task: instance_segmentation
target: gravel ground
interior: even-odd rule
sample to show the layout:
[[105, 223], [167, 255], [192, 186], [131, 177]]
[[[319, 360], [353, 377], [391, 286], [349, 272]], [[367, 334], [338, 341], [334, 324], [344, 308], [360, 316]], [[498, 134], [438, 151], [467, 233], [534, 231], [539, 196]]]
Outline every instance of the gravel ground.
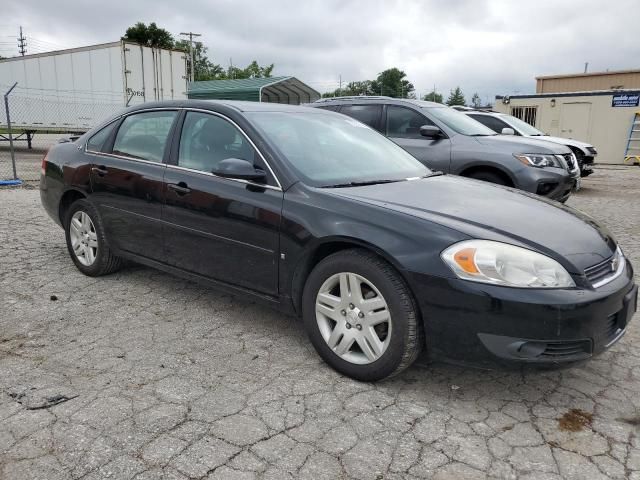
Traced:
[[[62, 232], [42, 211], [37, 189], [0, 190], [0, 475], [1, 479], [132, 478], [290, 479], [503, 478], [544, 479], [640, 478], [640, 328], [635, 321], [619, 344], [580, 368], [532, 373], [473, 370], [422, 361], [394, 379], [374, 384], [360, 383], [338, 375], [319, 360], [296, 320], [261, 307], [144, 267], [132, 267], [107, 277], [93, 279], [79, 274], [68, 257]], [[604, 222], [616, 235], [628, 256], [640, 266], [640, 218], [633, 200], [640, 191], [640, 168], [602, 168], [584, 182], [585, 188], [568, 202]]]

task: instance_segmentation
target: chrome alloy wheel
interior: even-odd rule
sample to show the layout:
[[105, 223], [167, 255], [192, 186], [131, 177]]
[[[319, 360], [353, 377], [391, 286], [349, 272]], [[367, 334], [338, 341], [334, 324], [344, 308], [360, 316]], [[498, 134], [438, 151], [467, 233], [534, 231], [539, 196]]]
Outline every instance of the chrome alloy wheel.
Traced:
[[389, 345], [392, 331], [392, 319], [387, 303], [375, 285], [365, 278], [355, 273], [341, 272], [330, 277], [322, 285], [316, 297], [316, 318], [320, 333], [332, 351], [344, 360], [354, 364], [369, 364], [379, 359], [385, 352]]
[[85, 266], [91, 266], [96, 260], [98, 249], [97, 234], [93, 223], [89, 215], [82, 211], [76, 211], [71, 218], [69, 229], [71, 244], [74, 253], [79, 262]]

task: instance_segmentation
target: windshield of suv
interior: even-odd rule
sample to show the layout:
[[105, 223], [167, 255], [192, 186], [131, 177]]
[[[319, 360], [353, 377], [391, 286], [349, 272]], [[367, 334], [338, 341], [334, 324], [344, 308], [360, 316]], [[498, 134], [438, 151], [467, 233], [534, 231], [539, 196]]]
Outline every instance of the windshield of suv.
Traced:
[[497, 135], [495, 132], [477, 121], [460, 112], [448, 107], [429, 107], [424, 108], [426, 112], [442, 122], [450, 128], [460, 134], [472, 136], [490, 136]]
[[354, 183], [380, 183], [392, 181], [400, 181], [415, 177], [421, 177], [429, 174], [430, 170], [401, 148], [371, 128], [349, 117], [319, 111], [317, 112], [248, 112], [247, 116], [289, 163], [299, 175], [304, 183], [317, 187], [342, 186]]
[[510, 115], [503, 114], [499, 116], [504, 119], [507, 123], [511, 125], [521, 133], [526, 136], [544, 136], [545, 134], [522, 120]]

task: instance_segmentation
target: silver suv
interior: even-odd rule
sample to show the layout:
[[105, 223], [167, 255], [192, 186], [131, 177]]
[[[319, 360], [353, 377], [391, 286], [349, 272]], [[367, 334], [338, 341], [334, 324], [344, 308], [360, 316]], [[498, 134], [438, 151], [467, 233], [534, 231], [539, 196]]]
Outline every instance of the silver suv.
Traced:
[[322, 99], [309, 105], [345, 114], [362, 122], [384, 134], [430, 168], [441, 171], [517, 188], [563, 202], [568, 199], [579, 178], [579, 171], [575, 156], [568, 147], [536, 139], [500, 135], [462, 113], [438, 103], [386, 97], [340, 97], [328, 99]]

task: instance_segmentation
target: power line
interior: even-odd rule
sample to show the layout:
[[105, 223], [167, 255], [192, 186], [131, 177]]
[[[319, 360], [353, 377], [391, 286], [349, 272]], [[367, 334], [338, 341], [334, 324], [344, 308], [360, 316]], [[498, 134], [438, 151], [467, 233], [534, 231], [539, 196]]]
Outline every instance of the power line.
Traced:
[[190, 31], [191, 32], [181, 32], [180, 35], [189, 37], [189, 42], [190, 48], [189, 46], [190, 66], [190, 81], [193, 82], [194, 80], [194, 69], [195, 71], [194, 65], [193, 42], [193, 38], [201, 36], [201, 34], [194, 33]]
[[19, 33], [18, 42], [19, 52], [22, 57], [26, 54], [26, 48], [27, 44], [26, 43], [26, 39], [23, 35], [22, 26], [20, 26], [19, 29], [20, 35]]

